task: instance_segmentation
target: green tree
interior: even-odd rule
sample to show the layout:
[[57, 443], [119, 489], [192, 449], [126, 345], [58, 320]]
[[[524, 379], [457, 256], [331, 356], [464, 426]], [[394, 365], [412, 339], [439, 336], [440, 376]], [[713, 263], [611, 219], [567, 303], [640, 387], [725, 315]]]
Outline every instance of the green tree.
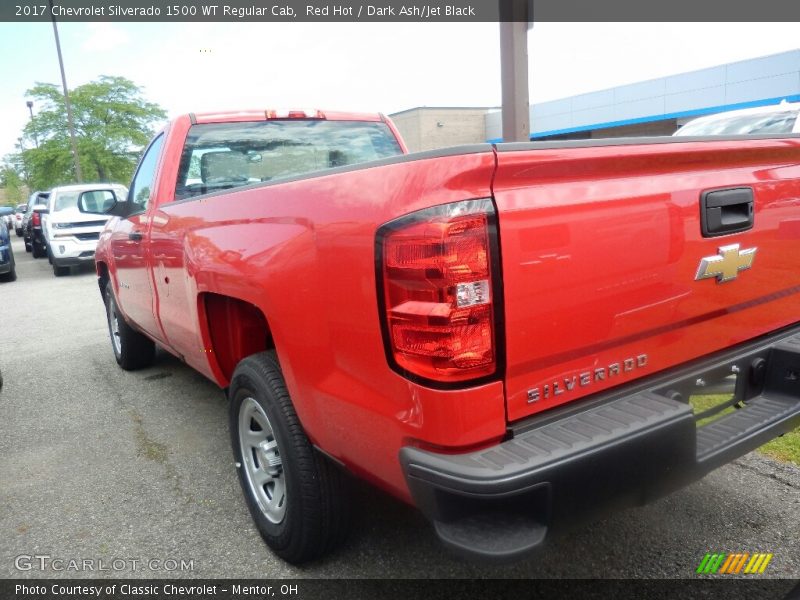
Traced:
[[[101, 76], [98, 80], [73, 88], [70, 94], [83, 181], [115, 181], [127, 184], [131, 177], [137, 156], [152, 136], [152, 125], [166, 117], [165, 111], [157, 104], [146, 101], [140, 88], [124, 77]], [[28, 148], [21, 151], [17, 164], [21, 163], [30, 189], [46, 189], [59, 184], [76, 182], [63, 93], [60, 88], [52, 84], [38, 83], [25, 94], [35, 100], [39, 110], [26, 126], [24, 131]]]
[[5, 190], [5, 198], [6, 204], [13, 205], [21, 203], [24, 195], [22, 188], [23, 184], [22, 180], [14, 168], [7, 164], [0, 167], [0, 186]]

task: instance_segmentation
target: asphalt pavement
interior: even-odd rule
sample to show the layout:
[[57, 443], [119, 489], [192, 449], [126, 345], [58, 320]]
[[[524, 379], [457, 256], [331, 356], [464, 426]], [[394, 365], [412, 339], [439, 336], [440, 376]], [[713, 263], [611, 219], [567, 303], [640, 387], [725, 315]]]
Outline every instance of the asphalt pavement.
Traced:
[[356, 487], [356, 519], [348, 542], [330, 557], [298, 569], [273, 556], [255, 530], [241, 495], [230, 451], [224, 394], [212, 383], [161, 350], [153, 367], [137, 372], [123, 372], [114, 362], [96, 277], [90, 268], [56, 279], [46, 259], [34, 260], [15, 236], [18, 281], [0, 284], [0, 366], [6, 383], [0, 394], [0, 577], [240, 577], [244, 578], [435, 577], [691, 578], [706, 552], [769, 552], [775, 555], [763, 577], [800, 578], [800, 470], [754, 453], [720, 469], [695, 484], [647, 506], [620, 512], [554, 539], [529, 559], [507, 566], [477, 564], [452, 556], [439, 545], [429, 524], [416, 510], [363, 484]]

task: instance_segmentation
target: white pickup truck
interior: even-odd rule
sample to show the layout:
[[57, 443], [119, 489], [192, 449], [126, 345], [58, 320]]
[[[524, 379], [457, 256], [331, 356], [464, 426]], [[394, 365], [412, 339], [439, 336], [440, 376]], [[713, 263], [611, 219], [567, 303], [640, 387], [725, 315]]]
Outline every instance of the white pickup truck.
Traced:
[[48, 258], [53, 268], [54, 275], [58, 277], [68, 275], [72, 266], [93, 263], [97, 244], [100, 234], [110, 217], [106, 215], [89, 215], [80, 212], [77, 207], [78, 199], [84, 191], [92, 196], [85, 200], [100, 210], [105, 204], [109, 205], [127, 197], [127, 188], [121, 184], [109, 183], [91, 183], [56, 187], [51, 191], [48, 201], [48, 210], [44, 219], [44, 234], [46, 241]]
[[738, 135], [761, 134], [779, 134], [800, 133], [800, 103], [791, 103], [784, 101], [777, 104], [724, 112], [697, 118], [689, 122], [672, 135], [679, 136]]

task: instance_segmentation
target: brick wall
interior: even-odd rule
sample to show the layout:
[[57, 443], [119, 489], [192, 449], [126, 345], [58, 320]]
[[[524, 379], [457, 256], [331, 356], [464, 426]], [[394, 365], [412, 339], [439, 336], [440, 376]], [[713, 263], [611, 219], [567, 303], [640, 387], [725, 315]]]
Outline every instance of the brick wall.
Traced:
[[397, 127], [411, 152], [427, 150], [464, 144], [482, 143], [486, 141], [485, 132], [485, 120], [486, 108], [427, 108], [423, 107], [389, 115]]

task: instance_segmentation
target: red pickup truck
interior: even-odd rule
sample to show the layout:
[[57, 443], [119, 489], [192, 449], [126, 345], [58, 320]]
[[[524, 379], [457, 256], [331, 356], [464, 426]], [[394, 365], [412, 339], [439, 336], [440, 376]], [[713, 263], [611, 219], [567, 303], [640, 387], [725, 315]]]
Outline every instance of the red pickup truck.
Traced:
[[[800, 424], [800, 137], [648, 138], [465, 146], [409, 155], [391, 122], [380, 115], [263, 111], [182, 116], [172, 121], [145, 150], [125, 201], [118, 201], [97, 248], [96, 265], [116, 361], [127, 370], [149, 365], [157, 343], [228, 391], [233, 452], [245, 498], [265, 542], [286, 561], [303, 562], [330, 550], [348, 529], [347, 471], [422, 509], [444, 544], [466, 555], [495, 560], [514, 559], [538, 547], [546, 536], [605, 509], [642, 504], [697, 478]], [[696, 414], [689, 399], [725, 386], [731, 399]]]

